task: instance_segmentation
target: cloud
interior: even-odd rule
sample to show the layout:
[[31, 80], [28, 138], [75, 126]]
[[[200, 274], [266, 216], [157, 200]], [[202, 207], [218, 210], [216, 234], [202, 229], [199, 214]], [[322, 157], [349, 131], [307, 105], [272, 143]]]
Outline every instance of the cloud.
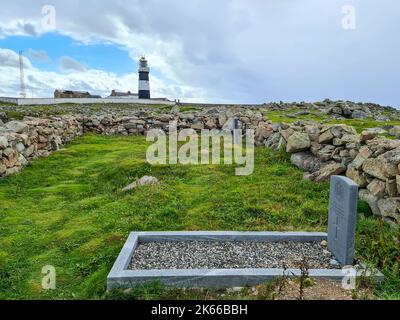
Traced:
[[86, 69], [86, 67], [82, 64], [72, 58], [67, 56], [63, 56], [60, 60], [60, 69], [65, 72], [84, 72]]
[[[136, 73], [130, 73], [122, 76], [109, 72], [93, 69], [88, 69], [78, 72], [72, 72], [60, 74], [56, 72], [43, 71], [32, 66], [31, 62], [28, 58], [24, 58], [28, 67], [25, 71], [25, 80], [27, 89], [28, 97], [51, 97], [55, 89], [60, 89], [81, 90], [88, 91], [93, 94], [98, 94], [102, 96], [108, 96], [113, 89], [124, 91], [129, 91], [136, 92], [138, 85], [138, 77]], [[20, 82], [18, 65], [18, 54], [9, 49], [0, 49], [0, 96], [18, 96], [20, 88]], [[166, 97], [187, 96], [189, 101], [203, 101], [197, 97], [204, 94], [200, 88], [194, 88], [187, 86], [178, 86], [166, 83], [161, 79], [153, 75], [150, 78], [152, 96], [161, 98]]]
[[[4, 49], [0, 48], [0, 67], [4, 67], [19, 68], [19, 55], [15, 52], [11, 50], [7, 49]], [[24, 67], [27, 68], [32, 68], [31, 62], [27, 59], [28, 58], [23, 57]]]
[[27, 52], [27, 55], [33, 60], [41, 62], [46, 62], [50, 60], [50, 59], [46, 51], [42, 50], [35, 50], [30, 48]]
[[[395, 84], [400, 83], [400, 42], [392, 40], [400, 26], [398, 15], [400, 11], [400, 2], [392, 0], [372, 1], [374, 0], [354, 1], [357, 17], [357, 30], [351, 31], [341, 29], [342, 6], [348, 4], [347, 0], [322, 1], [318, 0], [295, 1], [283, 0], [221, 0], [217, 2], [204, 0], [183, 1], [179, 0], [123, 0], [105, 1], [99, 6], [95, 0], [73, 0], [67, 1], [53, 0], [57, 15], [57, 32], [70, 37], [84, 44], [103, 42], [113, 43], [126, 50], [135, 61], [139, 55], [146, 53], [151, 66], [165, 86], [164, 91], [183, 95], [174, 98], [186, 99], [197, 93], [199, 98], [215, 102], [246, 102], [317, 100], [326, 98], [371, 101], [400, 106], [400, 93]], [[44, 31], [41, 25], [41, 2], [33, 0], [20, 0], [15, 2], [5, 1], [0, 2], [0, 36], [40, 34]]]

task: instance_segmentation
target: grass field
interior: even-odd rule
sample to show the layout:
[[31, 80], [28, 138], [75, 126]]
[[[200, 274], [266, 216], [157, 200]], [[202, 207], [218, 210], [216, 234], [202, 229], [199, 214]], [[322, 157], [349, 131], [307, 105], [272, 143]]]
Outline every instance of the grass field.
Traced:
[[[255, 170], [252, 175], [239, 177], [234, 175], [235, 166], [217, 166], [207, 165], [189, 166], [177, 165], [151, 166], [144, 160], [148, 144], [143, 137], [109, 137], [94, 135], [87, 135], [76, 140], [61, 151], [54, 153], [48, 158], [38, 160], [19, 174], [0, 181], [0, 299], [92, 299], [115, 298], [193, 298], [218, 297], [207, 292], [201, 295], [164, 288], [156, 284], [137, 289], [128, 296], [116, 292], [105, 295], [106, 277], [130, 231], [191, 230], [285, 230], [326, 231], [329, 184], [316, 184], [302, 179], [302, 172], [292, 167], [285, 154], [258, 147], [255, 153]], [[384, 284], [375, 288], [376, 297], [400, 299], [399, 261], [400, 253], [398, 235], [369, 214], [371, 210], [360, 202], [357, 235], [357, 252], [368, 263], [381, 269], [387, 277]], [[161, 184], [126, 193], [120, 189], [143, 175], [152, 175], [160, 180]], [[41, 286], [42, 277], [41, 270], [44, 265], [54, 265], [57, 273], [57, 290], [44, 291]], [[233, 297], [247, 298], [246, 292]]]

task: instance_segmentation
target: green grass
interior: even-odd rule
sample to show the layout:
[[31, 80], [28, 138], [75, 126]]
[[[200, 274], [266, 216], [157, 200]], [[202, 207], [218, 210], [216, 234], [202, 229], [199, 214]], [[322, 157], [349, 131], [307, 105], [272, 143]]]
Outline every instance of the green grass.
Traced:
[[[340, 120], [334, 119], [329, 115], [323, 113], [317, 110], [308, 111], [311, 113], [304, 115], [298, 115], [294, 118], [288, 117], [288, 115], [295, 115], [296, 112], [303, 111], [299, 108], [291, 108], [287, 110], [271, 111], [268, 112], [268, 119], [275, 123], [280, 123], [282, 122], [291, 123], [295, 122], [299, 120], [309, 120], [317, 122], [323, 122], [329, 124], [344, 124], [355, 127], [356, 131], [360, 133], [365, 129], [369, 128], [380, 127], [386, 125], [400, 125], [400, 121], [396, 120], [392, 121], [380, 122], [373, 119], [348, 119]], [[389, 138], [391, 136], [385, 135]]]
[[[148, 144], [143, 137], [110, 137], [94, 135], [87, 135], [76, 140], [67, 147], [45, 159], [37, 160], [21, 173], [0, 181], [0, 299], [96, 299], [120, 297], [121, 292], [111, 296], [105, 294], [106, 277], [130, 231], [191, 230], [289, 230], [326, 231], [329, 187], [327, 183], [318, 185], [302, 179], [302, 172], [292, 167], [286, 155], [263, 148], [257, 148], [255, 154], [255, 171], [251, 176], [239, 177], [234, 175], [235, 165], [196, 165], [188, 166], [176, 165], [151, 166], [144, 160]], [[357, 242], [358, 251], [371, 265], [378, 266], [389, 276], [383, 286], [377, 288], [377, 295], [386, 298], [399, 298], [399, 279], [398, 268], [399, 246], [393, 231], [379, 224], [378, 220], [368, 216], [368, 210], [361, 204], [360, 209], [365, 215], [360, 218]], [[171, 298], [204, 297], [204, 295], [184, 293], [154, 285], [134, 291], [132, 298]], [[44, 292], [41, 287], [41, 268], [46, 265], [54, 265], [57, 273], [57, 290]], [[143, 175], [154, 175], [162, 182], [156, 186], [144, 187], [128, 193], [121, 192], [122, 188]]]

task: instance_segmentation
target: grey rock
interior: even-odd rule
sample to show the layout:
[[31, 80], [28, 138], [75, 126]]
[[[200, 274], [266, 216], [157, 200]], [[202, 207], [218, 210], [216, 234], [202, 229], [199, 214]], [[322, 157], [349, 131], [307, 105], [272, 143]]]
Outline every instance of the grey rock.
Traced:
[[399, 224], [400, 220], [400, 215], [398, 211], [399, 209], [399, 199], [395, 198], [388, 198], [386, 199], [382, 199], [377, 202], [380, 212], [381, 215], [385, 217], [389, 217], [395, 219]]
[[298, 152], [300, 153], [295, 153], [291, 155], [291, 163], [303, 171], [312, 172], [314, 172], [320, 169], [321, 165], [321, 161], [310, 153], [311, 152]]
[[122, 191], [129, 191], [137, 188], [141, 186], [153, 185], [158, 184], [159, 180], [157, 178], [150, 176], [143, 176], [143, 177], [122, 189]]
[[8, 145], [8, 140], [6, 136], [0, 136], [0, 149], [6, 149]]
[[26, 133], [28, 130], [28, 125], [20, 121], [11, 121], [7, 123], [6, 122], [5, 127], [9, 130], [18, 133]]
[[378, 205], [378, 199], [374, 196], [366, 189], [361, 189], [359, 192], [359, 199], [366, 202], [370, 207], [374, 215], [379, 216], [380, 216], [380, 211]]
[[307, 133], [294, 132], [289, 138], [288, 138], [286, 151], [289, 153], [293, 153], [305, 150], [311, 147], [311, 143], [310, 139]]
[[368, 114], [363, 111], [359, 110], [354, 110], [352, 114], [352, 118], [355, 119], [366, 119], [370, 116]]
[[346, 171], [346, 166], [342, 165], [344, 164], [333, 162], [331, 162], [324, 165], [316, 172], [315, 173], [315, 177], [314, 181], [318, 183], [323, 182], [329, 180], [330, 177], [334, 175], [338, 175]]

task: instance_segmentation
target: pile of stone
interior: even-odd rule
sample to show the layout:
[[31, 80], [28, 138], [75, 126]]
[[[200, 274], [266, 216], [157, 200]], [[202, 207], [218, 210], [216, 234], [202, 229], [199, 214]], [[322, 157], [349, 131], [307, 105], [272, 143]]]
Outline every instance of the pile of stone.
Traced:
[[316, 182], [325, 182], [333, 175], [345, 174], [359, 185], [360, 189], [359, 198], [369, 203], [374, 214], [383, 216], [385, 220], [393, 224], [400, 224], [400, 216], [399, 212], [400, 204], [400, 140], [393, 140], [380, 136], [381, 130], [376, 128], [364, 130], [360, 135], [353, 127], [345, 125], [326, 125], [299, 121], [293, 124], [273, 124], [269, 121], [259, 122], [256, 132], [256, 140], [259, 145], [264, 145], [277, 150], [282, 149], [291, 154], [291, 163], [305, 172], [304, 177]]
[[293, 114], [289, 113], [286, 116], [290, 118], [295, 118], [302, 115], [307, 115], [311, 113], [317, 113], [329, 115], [334, 119], [340, 120], [349, 119], [371, 119], [383, 122], [393, 120], [400, 120], [400, 114], [398, 110], [394, 108], [386, 106], [382, 106], [372, 103], [356, 103], [349, 101], [333, 101], [326, 98], [324, 101], [312, 103], [303, 102], [297, 103], [275, 103], [265, 104], [265, 107], [277, 111], [286, 110], [291, 111], [293, 108], [301, 110]]
[[22, 168], [32, 161], [40, 157], [46, 157], [53, 151], [55, 151], [65, 144], [83, 133], [82, 126], [79, 120], [72, 116], [63, 116], [61, 117], [37, 118], [31, 118], [27, 117], [22, 121], [9, 121], [0, 127], [0, 177], [6, 176], [21, 171]]

